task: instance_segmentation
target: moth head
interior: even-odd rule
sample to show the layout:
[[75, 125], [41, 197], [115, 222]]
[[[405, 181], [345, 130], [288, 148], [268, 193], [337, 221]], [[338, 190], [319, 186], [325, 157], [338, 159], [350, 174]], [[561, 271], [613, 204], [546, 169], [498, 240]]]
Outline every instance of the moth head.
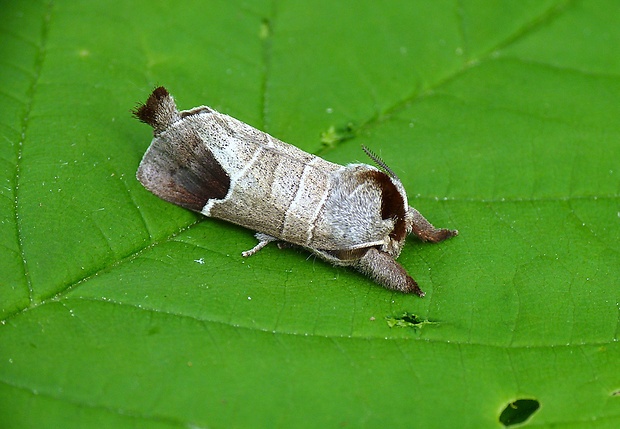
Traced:
[[389, 219], [393, 221], [393, 227], [381, 249], [396, 258], [400, 253], [405, 242], [406, 237], [412, 230], [412, 218], [409, 212], [409, 207], [406, 192], [402, 183], [398, 177], [386, 164], [383, 160], [367, 148], [362, 146], [364, 151], [375, 163], [380, 169], [372, 172], [372, 179], [375, 180], [381, 191], [381, 217], [386, 220]]

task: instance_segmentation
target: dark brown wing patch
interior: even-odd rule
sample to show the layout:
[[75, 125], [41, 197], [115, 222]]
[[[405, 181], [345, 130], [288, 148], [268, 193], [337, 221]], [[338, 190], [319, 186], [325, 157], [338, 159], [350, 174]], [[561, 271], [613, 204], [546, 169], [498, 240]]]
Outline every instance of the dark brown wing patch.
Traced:
[[393, 231], [388, 235], [396, 241], [404, 240], [407, 234], [406, 228], [404, 199], [398, 189], [387, 174], [381, 171], [367, 171], [368, 179], [376, 181], [382, 192], [381, 203], [381, 213], [382, 219], [392, 219], [396, 222]]
[[200, 212], [210, 199], [224, 199], [230, 188], [230, 177], [199, 136], [193, 133], [188, 133], [179, 144], [173, 144], [163, 136], [155, 140], [147, 152], [138, 170], [137, 178], [146, 188], [162, 199], [189, 209]]

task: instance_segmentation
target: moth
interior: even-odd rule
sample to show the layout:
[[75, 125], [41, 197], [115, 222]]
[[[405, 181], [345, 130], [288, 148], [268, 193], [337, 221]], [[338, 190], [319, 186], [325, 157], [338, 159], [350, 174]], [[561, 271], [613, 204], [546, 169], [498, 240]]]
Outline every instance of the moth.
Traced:
[[367, 149], [363, 149], [379, 168], [359, 163], [344, 166], [329, 162], [281, 141], [238, 120], [205, 106], [179, 112], [173, 98], [164, 87], [157, 87], [146, 101], [133, 110], [133, 116], [154, 128], [154, 137], [138, 168], [137, 178], [145, 188], [164, 200], [211, 217], [222, 219], [255, 231], [258, 245], [241, 254], [245, 257], [252, 255], [271, 242], [300, 246], [332, 264], [353, 267], [388, 289], [425, 296], [417, 283], [395, 259], [399, 256], [408, 234], [413, 233], [423, 241], [436, 243], [459, 234], [456, 230], [436, 228], [408, 203], [406, 193], [400, 179], [382, 160]]

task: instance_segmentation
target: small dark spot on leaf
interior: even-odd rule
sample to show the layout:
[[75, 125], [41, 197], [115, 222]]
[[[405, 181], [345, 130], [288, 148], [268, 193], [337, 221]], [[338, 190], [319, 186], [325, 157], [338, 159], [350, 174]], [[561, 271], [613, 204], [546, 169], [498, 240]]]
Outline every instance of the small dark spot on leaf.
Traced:
[[519, 399], [507, 404], [507, 405], [499, 416], [500, 423], [507, 427], [525, 422], [533, 414], [539, 409], [540, 405], [539, 401], [532, 399]]
[[620, 389], [618, 389], [616, 390], [611, 393], [612, 398], [613, 397], [620, 397]]
[[420, 328], [425, 325], [432, 324], [436, 324], [439, 322], [428, 321], [430, 320], [423, 319], [414, 314], [408, 312], [404, 312], [399, 316], [386, 316], [387, 323], [390, 328], [394, 327], [415, 328], [415, 329]]

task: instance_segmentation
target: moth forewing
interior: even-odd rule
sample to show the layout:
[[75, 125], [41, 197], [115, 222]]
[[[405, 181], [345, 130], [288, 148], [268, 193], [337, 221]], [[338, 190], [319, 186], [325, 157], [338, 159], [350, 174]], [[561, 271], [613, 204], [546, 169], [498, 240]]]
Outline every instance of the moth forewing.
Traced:
[[334, 264], [354, 267], [388, 289], [424, 295], [416, 283], [395, 260], [399, 255], [408, 233], [412, 232], [425, 241], [438, 242], [455, 235], [458, 231], [434, 228], [418, 211], [409, 206], [403, 184], [381, 159], [368, 150], [364, 149], [383, 171], [366, 164], [339, 165], [302, 151], [242, 122], [204, 106], [185, 111], [178, 111], [174, 100], [164, 87], [156, 88], [147, 101], [132, 112], [137, 118], [153, 127], [154, 137], [138, 168], [137, 179], [150, 191], [165, 200], [208, 216], [223, 219], [255, 231], [260, 244], [242, 254], [249, 257], [273, 240], [301, 246]]

